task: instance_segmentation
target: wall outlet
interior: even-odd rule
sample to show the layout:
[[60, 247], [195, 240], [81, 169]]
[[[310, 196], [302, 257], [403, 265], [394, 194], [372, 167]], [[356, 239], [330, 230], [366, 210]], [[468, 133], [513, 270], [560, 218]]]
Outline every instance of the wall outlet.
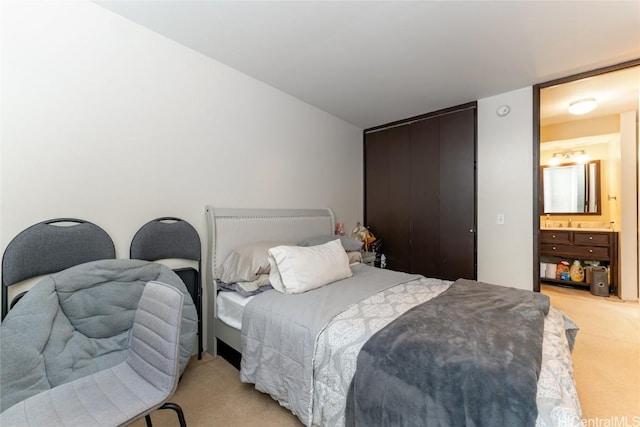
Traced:
[[499, 225], [503, 225], [505, 223], [505, 219], [504, 214], [500, 213], [498, 215], [497, 213], [496, 223]]

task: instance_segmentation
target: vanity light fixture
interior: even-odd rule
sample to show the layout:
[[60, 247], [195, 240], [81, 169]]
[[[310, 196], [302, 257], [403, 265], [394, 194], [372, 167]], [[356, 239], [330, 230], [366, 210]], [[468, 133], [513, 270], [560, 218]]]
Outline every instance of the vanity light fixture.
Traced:
[[589, 156], [582, 150], [581, 149], [575, 157], [575, 161], [579, 163], [587, 163], [589, 160]]
[[597, 107], [597, 103], [595, 98], [587, 98], [585, 99], [581, 99], [573, 102], [569, 104], [569, 108], [568, 110], [570, 114], [577, 115], [582, 115], [592, 111]]
[[579, 163], [585, 163], [589, 161], [589, 157], [584, 150], [577, 150], [573, 151], [569, 151], [561, 152], [554, 153], [552, 157], [549, 161], [549, 165], [554, 166], [559, 164], [563, 162], [572, 161]]

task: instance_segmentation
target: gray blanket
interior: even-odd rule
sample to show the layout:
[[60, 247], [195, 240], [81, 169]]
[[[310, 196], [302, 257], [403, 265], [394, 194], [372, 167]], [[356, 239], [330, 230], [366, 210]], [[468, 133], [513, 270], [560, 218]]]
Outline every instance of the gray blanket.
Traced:
[[4, 411], [12, 405], [38, 393], [118, 364], [125, 359], [129, 346], [130, 333], [139, 299], [146, 283], [155, 280], [174, 286], [185, 294], [180, 339], [181, 348], [180, 371], [184, 370], [191, 355], [197, 331], [197, 316], [194, 304], [185, 286], [176, 274], [167, 267], [159, 264], [136, 260], [102, 260], [79, 265], [49, 276], [39, 281], [9, 313], [0, 326], [0, 410]]
[[418, 276], [367, 267], [362, 265], [352, 266], [353, 276], [326, 286], [300, 294], [288, 295], [272, 290], [255, 297], [243, 311], [241, 381], [254, 383], [258, 390], [268, 393], [278, 400], [281, 405], [289, 409], [306, 424], [310, 423], [312, 409], [313, 357], [318, 334], [332, 318], [349, 306], [377, 292], [417, 278]]
[[537, 416], [536, 399], [537, 383], [541, 365], [544, 318], [549, 308], [549, 297], [537, 293], [465, 280], [459, 280], [439, 296], [412, 309], [373, 336], [360, 350], [356, 371], [348, 394], [346, 412], [346, 426], [370, 426], [381, 425], [410, 426], [535, 426]]

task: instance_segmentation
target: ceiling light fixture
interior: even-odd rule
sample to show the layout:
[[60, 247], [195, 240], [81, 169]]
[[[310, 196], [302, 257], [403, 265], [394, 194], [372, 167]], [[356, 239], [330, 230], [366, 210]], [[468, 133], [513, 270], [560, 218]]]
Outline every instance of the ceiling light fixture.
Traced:
[[568, 111], [572, 114], [577, 115], [582, 115], [587, 113], [593, 110], [597, 107], [597, 103], [595, 98], [586, 98], [588, 99], [583, 99], [575, 101], [570, 103]]
[[576, 151], [555, 152], [549, 161], [549, 165], [553, 166], [558, 165], [563, 162], [572, 161], [579, 163], [585, 163], [589, 161], [589, 157], [584, 150], [574, 150]]

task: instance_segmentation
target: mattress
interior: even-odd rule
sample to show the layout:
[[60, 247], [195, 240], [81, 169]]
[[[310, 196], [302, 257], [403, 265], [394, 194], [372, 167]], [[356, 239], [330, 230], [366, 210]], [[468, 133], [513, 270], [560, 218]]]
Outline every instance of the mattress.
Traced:
[[[244, 307], [256, 296], [244, 297], [239, 293], [232, 291], [220, 291], [217, 296], [216, 302], [217, 304], [217, 318], [229, 326], [240, 331], [242, 327], [242, 319]], [[351, 267], [360, 262], [355, 262], [350, 264]]]
[[238, 330], [241, 330], [242, 324], [243, 309], [255, 296], [245, 297], [236, 292], [219, 292], [217, 298], [217, 317], [226, 324]]

